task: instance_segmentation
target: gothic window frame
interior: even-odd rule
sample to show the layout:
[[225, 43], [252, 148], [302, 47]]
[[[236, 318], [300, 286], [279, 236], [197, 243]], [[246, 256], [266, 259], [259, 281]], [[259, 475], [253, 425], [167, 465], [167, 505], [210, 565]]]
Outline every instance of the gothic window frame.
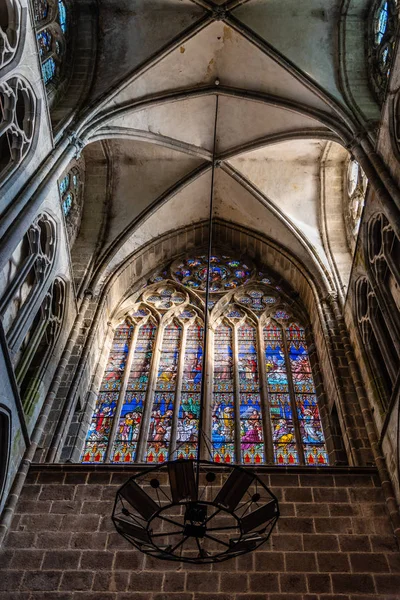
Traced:
[[[25, 256], [17, 267], [6, 290], [0, 300], [0, 313], [3, 319], [8, 311], [12, 311], [12, 304], [16, 302], [19, 306], [12, 320], [6, 327], [6, 337], [12, 356], [16, 353], [30, 325], [32, 314], [35, 310], [51, 273], [57, 248], [57, 227], [53, 219], [46, 213], [41, 213], [36, 218], [21, 241], [16, 250], [25, 245]], [[32, 281], [28, 294], [20, 300], [21, 291], [28, 280]], [[15, 254], [15, 249], [5, 268], [13, 269], [12, 261]]]
[[21, 44], [21, 33], [23, 25], [22, 20], [22, 9], [19, 0], [4, 0], [5, 5], [0, 16], [0, 71], [3, 71], [15, 58]]
[[25, 337], [23, 350], [15, 370], [25, 414], [30, 417], [40, 396], [39, 390], [62, 329], [66, 311], [66, 297], [67, 287], [65, 281], [60, 277], [56, 277], [52, 282], [47, 291], [33, 320], [30, 328]]
[[[369, 15], [368, 21], [367, 52], [370, 84], [379, 105], [381, 106], [385, 99], [388, 82], [394, 54], [394, 49], [398, 24], [396, 0], [376, 0], [372, 5]], [[387, 14], [387, 18], [383, 29], [382, 24], [383, 14]]]
[[82, 216], [84, 191], [85, 169], [83, 156], [70, 164], [68, 168], [61, 176], [58, 180], [58, 192], [60, 200], [61, 209], [66, 227], [69, 242], [71, 247], [72, 246], [79, 232], [80, 224]]
[[[185, 449], [175, 448], [176, 435], [182, 394], [182, 381], [186, 350], [186, 340], [184, 333], [190, 326], [190, 318], [203, 326], [202, 300], [196, 292], [169, 278], [166, 272], [166, 277], [156, 274], [136, 297], [136, 302], [129, 313], [125, 313], [124, 323], [135, 323], [131, 340], [120, 357], [117, 350], [112, 350], [118, 328], [114, 330], [111, 348], [107, 349], [107, 361], [94, 407], [88, 407], [87, 417], [90, 422], [81, 456], [83, 463], [108, 462], [118, 464], [125, 461], [152, 464], [161, 460], [188, 457]], [[213, 348], [215, 327], [222, 321], [229, 322], [231, 327], [235, 329], [235, 316], [231, 314], [233, 310], [245, 316], [243, 321], [254, 327], [257, 337], [257, 359], [260, 381], [265, 380], [264, 347], [261, 341], [263, 322], [272, 315], [277, 315], [276, 321], [283, 332], [289, 321], [304, 323], [304, 318], [293, 309], [288, 313], [288, 307], [277, 294], [281, 286], [272, 286], [271, 281], [265, 278], [268, 284], [252, 282], [248, 284], [248, 290], [254, 290], [259, 285], [266, 296], [275, 294], [277, 301], [266, 307], [261, 316], [237, 302], [246, 286], [241, 286], [219, 297], [213, 306], [209, 328], [209, 363], [206, 367], [206, 391], [207, 405], [205, 419], [207, 434], [211, 441], [211, 412], [214, 399], [212, 390], [214, 374], [214, 353]], [[146, 320], [153, 319], [157, 328], [149, 369], [149, 377], [139, 419], [140, 429], [129, 426], [136, 436], [134, 440], [126, 437], [125, 441], [136, 444], [128, 453], [120, 452], [117, 461], [113, 460], [113, 445], [118, 427], [123, 427], [118, 422], [125, 401], [132, 363], [135, 355], [135, 346], [140, 325], [137, 320], [142, 310]], [[162, 458], [152, 452], [153, 460], [148, 461], [150, 420], [157, 415], [156, 407], [157, 383], [160, 373], [160, 355], [163, 347], [165, 330], [174, 322], [182, 325], [179, 354], [177, 360], [173, 403], [169, 406], [169, 399], [164, 399], [164, 411], [157, 417], [171, 432], [168, 436], [169, 452], [164, 452]], [[266, 386], [264, 381], [261, 404], [262, 408], [262, 430], [266, 451], [267, 461], [261, 461], [257, 464], [273, 464], [272, 430], [267, 429], [272, 426], [272, 419], [267, 415]], [[241, 446], [240, 394], [239, 371], [238, 362], [234, 368], [235, 380], [233, 393], [238, 416], [235, 420], [235, 433], [236, 452]], [[108, 365], [112, 365], [112, 377], [119, 377], [118, 398], [110, 395], [104, 384], [108, 371]], [[305, 464], [297, 414], [294, 410], [294, 420], [297, 424], [296, 443], [299, 447], [300, 464]], [[320, 393], [315, 390], [315, 374], [308, 350], [309, 376], [312, 380], [317, 412]], [[114, 420], [108, 424], [104, 422], [104, 414], [111, 414]], [[285, 345], [285, 362], [289, 361], [289, 347]], [[235, 340], [234, 356], [238, 358], [239, 346]], [[123, 365], [123, 370], [119, 375], [116, 369], [116, 363]], [[325, 452], [325, 464], [329, 464], [326, 445], [321, 453]], [[184, 312], [192, 314], [188, 321], [183, 319]], [[319, 431], [323, 433], [322, 418], [318, 423]], [[290, 391], [291, 402], [295, 402], [294, 391]], [[293, 380], [290, 365], [287, 372]], [[195, 419], [195, 410], [190, 418]], [[103, 419], [100, 424], [98, 414]], [[282, 333], [284, 341], [287, 335]], [[308, 343], [304, 336], [304, 344]], [[163, 290], [167, 293], [162, 297]], [[119, 460], [122, 455], [125, 459]]]
[[0, 505], [1, 503], [6, 484], [11, 450], [12, 416], [9, 409], [1, 403], [0, 406]]
[[0, 82], [0, 153], [2, 157], [0, 164], [0, 187], [4, 185], [10, 177], [21, 164], [28, 154], [33, 142], [36, 131], [36, 121], [37, 99], [30, 84], [22, 77], [18, 75]]
[[[33, 8], [38, 54], [40, 62], [43, 82], [46, 90], [49, 105], [53, 104], [57, 96], [59, 96], [69, 74], [69, 70], [66, 59], [67, 48], [71, 41], [71, 19], [69, 3], [65, 0], [46, 0], [48, 7], [48, 12], [45, 18], [41, 20], [38, 19], [35, 7], [35, 0], [33, 0]], [[63, 28], [60, 16], [60, 7], [63, 6], [66, 14], [65, 24]], [[46, 35], [51, 45], [50, 50], [44, 54], [46, 46]], [[48, 77], [46, 66], [50, 64], [52, 60], [50, 72]], [[42, 37], [45, 41], [43, 47], [40, 41]]]
[[379, 396], [382, 414], [388, 409], [391, 394], [395, 386], [398, 370], [393, 359], [392, 348], [393, 344], [384, 316], [372, 285], [368, 277], [364, 275], [359, 277], [355, 282], [354, 287], [355, 292], [354, 296], [355, 312], [358, 331], [367, 360], [367, 364], [371, 378], [374, 382]]
[[368, 187], [368, 180], [362, 168], [356, 159], [350, 156], [344, 165], [344, 204], [343, 209], [344, 215], [345, 229], [347, 241], [352, 256], [355, 250], [357, 240], [359, 233]]

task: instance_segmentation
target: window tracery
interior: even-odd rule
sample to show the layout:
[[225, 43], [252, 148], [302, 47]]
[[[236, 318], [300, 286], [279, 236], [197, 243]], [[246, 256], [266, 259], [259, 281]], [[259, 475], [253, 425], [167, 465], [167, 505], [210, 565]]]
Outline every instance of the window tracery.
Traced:
[[395, 0], [380, 0], [374, 3], [370, 18], [369, 51], [370, 78], [373, 89], [380, 103], [382, 103], [384, 99], [392, 62], [397, 24], [397, 8]]
[[67, 9], [63, 0], [52, 1], [42, 0], [34, 0], [34, 11], [37, 28], [37, 38], [39, 53], [42, 65], [42, 73], [44, 82], [46, 86], [60, 80], [66, 55], [68, 27]]
[[18, 0], [4, 0], [0, 13], [0, 70], [13, 60], [17, 51], [20, 39], [21, 25], [21, 7]]
[[14, 77], [6, 81], [0, 82], [0, 185], [5, 182], [9, 175], [13, 172], [26, 156], [32, 143], [35, 128], [36, 106], [36, 99], [29, 84], [19, 77]]
[[345, 221], [347, 238], [350, 250], [354, 253], [357, 238], [368, 185], [368, 181], [364, 172], [359, 164], [355, 159], [351, 158], [347, 164], [346, 171], [347, 202], [345, 205]]
[[58, 183], [61, 206], [64, 215], [67, 232], [71, 246], [78, 234], [82, 215], [83, 205], [83, 196], [85, 165], [82, 157], [78, 160], [74, 160], [71, 167], [70, 165], [67, 172], [64, 173]]
[[39, 215], [29, 229], [2, 271], [2, 279], [6, 291], [0, 301], [0, 311], [9, 346], [12, 351], [17, 348], [23, 336], [30, 313], [35, 302], [51, 269], [55, 253], [56, 245], [55, 225], [47, 215]]
[[62, 327], [65, 309], [65, 283], [60, 279], [55, 279], [48, 290], [25, 338], [22, 345], [20, 357], [16, 370], [16, 374], [25, 413], [31, 415], [36, 402], [40, 396], [39, 391], [45, 373]]
[[[219, 268], [214, 274], [214, 306], [210, 314], [209, 363], [206, 367], [210, 386], [207, 393], [207, 445], [215, 462], [254, 464], [266, 463], [323, 465], [329, 463], [322, 429], [304, 329], [286, 305], [272, 278], [261, 273], [265, 283], [259, 283], [260, 275], [248, 261], [235, 261], [229, 256], [215, 256], [213, 264]], [[171, 269], [153, 275], [139, 297], [129, 316], [116, 330], [82, 456], [82, 462], [144, 462], [155, 464], [173, 458], [196, 458], [198, 451], [198, 436], [203, 360], [203, 325], [204, 297], [203, 260], [199, 258], [173, 262]], [[240, 270], [246, 283], [226, 289], [224, 285], [240, 278], [234, 270]]]

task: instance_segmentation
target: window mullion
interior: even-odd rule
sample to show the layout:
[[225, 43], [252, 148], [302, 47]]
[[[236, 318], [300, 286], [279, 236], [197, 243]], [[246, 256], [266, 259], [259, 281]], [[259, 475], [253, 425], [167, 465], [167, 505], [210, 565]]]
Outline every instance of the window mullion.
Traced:
[[177, 449], [176, 444], [177, 427], [179, 412], [181, 401], [183, 371], [185, 358], [186, 344], [188, 328], [188, 322], [183, 327], [180, 343], [179, 357], [178, 361], [174, 403], [172, 424], [170, 444], [169, 455], [170, 460], [173, 460], [176, 456]]
[[274, 454], [271, 421], [271, 414], [266, 376], [265, 367], [265, 353], [263, 335], [263, 327], [259, 321], [257, 329], [257, 337], [258, 335], [257, 343], [259, 370], [260, 392], [262, 411], [262, 417], [264, 433], [264, 439], [265, 455], [268, 463], [274, 463]]
[[134, 328], [126, 361], [117, 403], [110, 434], [109, 441], [105, 458], [105, 462], [109, 462], [119, 424], [120, 415], [124, 403], [127, 386], [133, 360], [138, 335], [139, 327], [135, 325]]
[[302, 442], [302, 438], [299, 424], [298, 419], [296, 401], [296, 396], [293, 381], [293, 376], [290, 362], [289, 357], [288, 346], [288, 342], [286, 333], [286, 329], [282, 326], [282, 336], [283, 342], [286, 367], [288, 378], [289, 391], [291, 402], [294, 429], [295, 429], [297, 452], [298, 450], [299, 463], [304, 465], [305, 463], [304, 451]]
[[161, 353], [162, 342], [166, 325], [165, 322], [163, 325], [159, 324], [153, 350], [152, 363], [149, 375], [148, 385], [144, 405], [142, 423], [139, 435], [136, 457], [136, 462], [144, 462], [144, 458], [148, 439], [148, 433], [150, 424], [150, 420], [153, 407], [155, 391], [155, 387], [157, 379], [158, 369]]
[[234, 378], [234, 401], [235, 411], [234, 415], [235, 431], [235, 463], [242, 463], [241, 448], [241, 434], [240, 411], [240, 385], [238, 361], [239, 356], [238, 335], [238, 327], [236, 324], [233, 328], [233, 356]]

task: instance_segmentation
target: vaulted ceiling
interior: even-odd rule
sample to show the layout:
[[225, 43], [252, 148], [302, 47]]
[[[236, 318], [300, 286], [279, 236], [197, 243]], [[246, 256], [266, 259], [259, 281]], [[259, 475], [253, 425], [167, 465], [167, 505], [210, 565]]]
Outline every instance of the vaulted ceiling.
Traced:
[[[107, 144], [111, 186], [106, 230], [98, 262], [102, 281], [136, 249], [164, 233], [207, 218], [209, 206], [213, 157], [217, 161], [214, 182], [214, 215], [252, 229], [278, 242], [300, 260], [314, 277], [324, 281], [328, 290], [335, 287], [321, 225], [321, 160], [328, 144], [348, 145], [360, 131], [370, 131], [371, 120], [353, 113], [339, 75], [338, 34], [342, 15], [342, 0], [229, 0], [120, 0], [99, 0], [101, 30], [97, 71], [92, 92], [92, 108], [81, 133], [90, 144]], [[338, 151], [337, 160], [343, 165], [346, 155]]]

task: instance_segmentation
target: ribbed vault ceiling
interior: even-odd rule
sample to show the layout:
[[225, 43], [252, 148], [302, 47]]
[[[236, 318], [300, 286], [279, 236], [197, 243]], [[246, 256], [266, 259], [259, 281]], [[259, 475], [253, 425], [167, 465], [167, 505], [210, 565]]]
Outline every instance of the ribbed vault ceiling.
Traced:
[[[137, 248], [163, 233], [207, 218], [210, 195], [212, 154], [217, 96], [218, 108], [216, 147], [215, 216], [250, 228], [277, 241], [302, 261], [313, 274], [329, 288], [333, 285], [321, 233], [320, 186], [321, 159], [327, 143], [348, 143], [363, 127], [347, 106], [340, 90], [337, 62], [337, 23], [341, 0], [307, 0], [255, 0], [227, 2], [206, 0], [127, 0], [116, 3], [112, 0], [99, 0], [101, 29], [98, 68], [93, 95], [97, 107], [87, 125], [86, 138], [93, 144], [107, 143], [112, 178], [106, 233], [97, 271], [102, 281]], [[217, 8], [237, 7], [220, 13]]]

